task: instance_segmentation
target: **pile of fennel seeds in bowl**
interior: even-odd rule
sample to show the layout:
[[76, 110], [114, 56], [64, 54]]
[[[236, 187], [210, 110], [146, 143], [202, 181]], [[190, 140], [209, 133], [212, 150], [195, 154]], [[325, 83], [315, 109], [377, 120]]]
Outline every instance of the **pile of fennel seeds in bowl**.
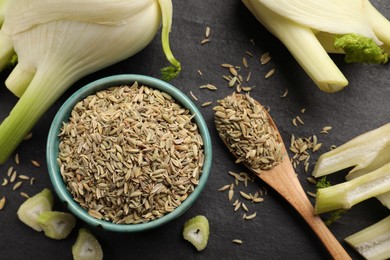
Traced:
[[163, 216], [176, 208], [193, 192], [199, 181], [204, 161], [203, 141], [190, 111], [180, 105], [168, 94], [152, 88], [135, 83], [131, 86], [115, 86], [98, 92], [77, 103], [71, 112], [69, 121], [63, 124], [59, 136], [60, 140], [58, 162], [63, 180], [75, 201], [93, 217], [118, 224], [131, 224], [144, 223]]

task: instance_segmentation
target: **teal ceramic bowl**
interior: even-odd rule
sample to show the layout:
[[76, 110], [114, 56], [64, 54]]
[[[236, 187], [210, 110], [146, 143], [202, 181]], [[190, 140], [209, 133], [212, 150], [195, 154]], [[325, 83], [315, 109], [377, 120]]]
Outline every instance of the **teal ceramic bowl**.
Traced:
[[[171, 85], [158, 79], [141, 75], [126, 74], [107, 77], [93, 82], [83, 87], [74, 93], [62, 106], [57, 113], [50, 127], [47, 143], [47, 149], [46, 156], [49, 174], [53, 187], [59, 198], [68, 208], [70, 212], [83, 221], [92, 226], [105, 230], [117, 232], [136, 232], [148, 230], [162, 225], [175, 219], [181, 215], [192, 206], [197, 199], [204, 188], [208, 179], [211, 166], [212, 156], [212, 150], [210, 136], [207, 126], [198, 109], [186, 95]], [[66, 186], [61, 175], [57, 160], [59, 152], [59, 135], [63, 122], [67, 122], [71, 111], [78, 102], [88, 96], [106, 88], [126, 84], [131, 84], [136, 82], [167, 93], [171, 96], [180, 104], [184, 107], [190, 110], [192, 114], [195, 114], [194, 120], [197, 125], [204, 142], [204, 154], [205, 158], [199, 182], [194, 191], [184, 200], [182, 204], [169, 213], [161, 217], [146, 223], [136, 224], [117, 224], [92, 217], [75, 201]]]

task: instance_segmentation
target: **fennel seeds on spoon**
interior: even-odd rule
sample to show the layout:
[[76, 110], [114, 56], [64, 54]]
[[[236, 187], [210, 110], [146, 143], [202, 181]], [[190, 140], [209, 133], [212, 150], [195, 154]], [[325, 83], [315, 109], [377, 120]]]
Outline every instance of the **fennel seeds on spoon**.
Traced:
[[65, 182], [75, 201], [88, 211], [91, 216], [113, 222], [126, 224], [147, 222], [160, 217], [172, 211], [182, 203], [197, 185], [201, 174], [204, 158], [202, 138], [189, 110], [180, 106], [171, 96], [158, 90], [135, 84], [131, 86], [119, 86], [100, 91], [82, 100], [74, 107], [68, 123], [64, 123], [61, 131], [58, 162]]
[[236, 163], [244, 163], [249, 167], [256, 170], [269, 170], [281, 162], [283, 158], [283, 145], [281, 138], [268, 119], [267, 113], [262, 106], [247, 94], [240, 94], [235, 93], [223, 99], [218, 101], [219, 105], [214, 107], [215, 115], [215, 122], [216, 128], [221, 138], [226, 144], [232, 154], [237, 158]]

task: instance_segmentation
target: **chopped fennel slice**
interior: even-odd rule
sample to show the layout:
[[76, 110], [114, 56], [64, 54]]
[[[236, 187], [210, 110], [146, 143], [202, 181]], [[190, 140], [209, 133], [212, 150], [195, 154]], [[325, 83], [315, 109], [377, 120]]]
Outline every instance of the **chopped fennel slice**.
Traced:
[[324, 188], [317, 189], [315, 204], [315, 213], [319, 214], [332, 211], [339, 209], [348, 209], [361, 202], [368, 199], [385, 193], [390, 192], [390, 162], [376, 170], [356, 178], [352, 180]]
[[366, 259], [371, 260], [382, 259], [386, 259], [390, 258], [390, 215], [380, 221], [356, 233], [345, 238], [345, 241], [350, 245], [360, 254]]

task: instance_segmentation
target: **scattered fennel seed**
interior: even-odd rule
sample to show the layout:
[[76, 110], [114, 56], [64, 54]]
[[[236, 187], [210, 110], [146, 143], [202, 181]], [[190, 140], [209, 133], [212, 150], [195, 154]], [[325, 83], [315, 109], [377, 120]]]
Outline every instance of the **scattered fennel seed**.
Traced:
[[259, 203], [264, 201], [264, 198], [259, 197], [257, 198], [252, 198], [252, 201], [255, 203]]
[[248, 68], [248, 63], [246, 58], [244, 57], [243, 56], [242, 62], [244, 67], [247, 68]]
[[251, 77], [251, 72], [249, 71], [246, 78], [246, 82], [249, 82]]
[[288, 89], [285, 89], [284, 93], [281, 95], [282, 98], [287, 97], [288, 93]]
[[239, 192], [242, 197], [248, 200], [251, 200], [252, 198], [250, 195], [242, 191]]
[[245, 218], [247, 220], [251, 220], [255, 218], [257, 214], [257, 212], [254, 212], [254, 213], [250, 215], [246, 215]]
[[310, 191], [307, 191], [307, 194], [311, 197], [315, 198], [316, 196], [316, 194]]
[[233, 198], [234, 194], [234, 190], [233, 189], [229, 189], [228, 196], [229, 201], [231, 201]]
[[23, 192], [20, 192], [20, 195], [25, 198], [28, 199], [30, 197], [27, 193]]
[[313, 177], [309, 177], [308, 176], [307, 181], [312, 184], [316, 184], [317, 182]]
[[260, 58], [260, 61], [261, 65], [264, 65], [268, 63], [271, 59], [270, 53], [268, 52], [264, 53]]
[[238, 72], [234, 67], [230, 67], [229, 70], [230, 73], [234, 76], [238, 76]]
[[325, 131], [329, 131], [333, 128], [330, 126], [325, 126], [325, 128], [324, 126], [322, 130]]
[[13, 166], [9, 167], [7, 172], [7, 176], [10, 177], [13, 172], [13, 167], [11, 167]]
[[264, 78], [266, 79], [272, 76], [273, 74], [274, 76], [275, 70], [276, 69], [273, 69], [269, 70], [266, 74]]
[[17, 166], [18, 165], [20, 164], [20, 158], [19, 153], [16, 153], [14, 159], [14, 160]]
[[201, 76], [203, 76], [203, 74], [201, 70], [197, 70], [198, 74]]
[[205, 38], [208, 38], [210, 35], [211, 29], [208, 25], [205, 30]]
[[204, 39], [201, 41], [201, 45], [203, 45], [211, 41], [210, 39]]
[[228, 190], [230, 188], [230, 184], [226, 184], [228, 185], [225, 185], [217, 190], [220, 191], [222, 191], [220, 192]]
[[18, 178], [24, 180], [28, 180], [31, 178], [29, 176], [25, 175], [19, 175]]
[[297, 124], [297, 119], [295, 118], [292, 119], [292, 123], [296, 128]]
[[240, 203], [242, 202], [237, 202], [239, 203], [236, 203], [234, 210], [234, 211], [238, 211], [240, 208], [242, 204]]
[[232, 242], [236, 244], [241, 244], [244, 242], [242, 240], [238, 239], [233, 239]]
[[198, 101], [198, 98], [194, 95], [192, 91], [190, 91], [190, 94], [193, 99], [197, 101]]
[[16, 185], [13, 186], [13, 190], [18, 190], [16, 189], [20, 188], [21, 184], [22, 186], [22, 181], [20, 181], [14, 184]]
[[206, 102], [205, 102], [200, 105], [203, 107], [205, 107], [210, 105], [213, 103], [210, 101]]
[[243, 91], [248, 92], [252, 90], [252, 89], [253, 88], [249, 87], [244, 86], [246, 87], [242, 86], [241, 88]]
[[2, 186], [6, 186], [8, 183], [8, 179], [4, 178], [3, 179]]
[[232, 65], [227, 63], [223, 63], [222, 62], [221, 67], [226, 68], [230, 68], [235, 66]]
[[3, 196], [0, 200], [0, 209], [1, 211], [4, 207], [6, 202], [6, 198]]
[[217, 90], [217, 87], [215, 85], [209, 84], [205, 84], [207, 85], [202, 85], [198, 88], [202, 89]]
[[10, 182], [11, 183], [12, 183], [16, 180], [17, 176], [17, 172], [15, 171], [13, 171], [12, 175], [11, 175], [9, 180]]
[[304, 123], [300, 116], [297, 116], [296, 118], [298, 122], [302, 125], [304, 125]]
[[36, 167], [40, 167], [41, 166], [39, 162], [35, 160], [31, 160], [31, 164]]

